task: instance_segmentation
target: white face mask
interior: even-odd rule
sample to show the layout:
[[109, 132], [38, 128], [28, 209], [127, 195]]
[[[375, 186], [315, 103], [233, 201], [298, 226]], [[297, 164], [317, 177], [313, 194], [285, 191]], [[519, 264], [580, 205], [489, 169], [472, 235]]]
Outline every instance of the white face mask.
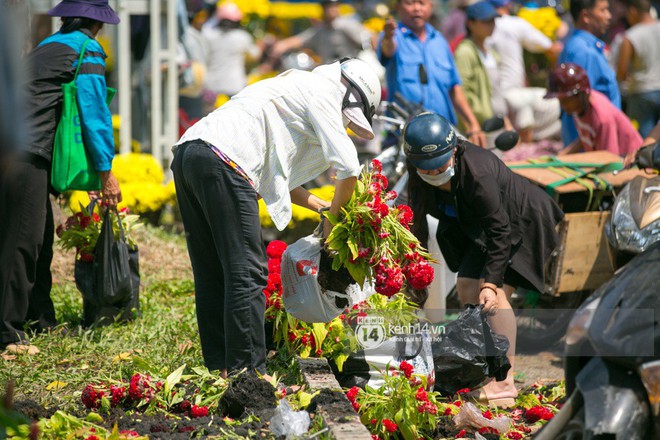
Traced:
[[417, 173], [423, 181], [433, 186], [441, 186], [449, 182], [455, 173], [453, 166], [449, 166], [446, 170], [436, 175], [422, 174], [417, 169]]
[[342, 119], [344, 128], [347, 128], [350, 122], [350, 120], [342, 111]]

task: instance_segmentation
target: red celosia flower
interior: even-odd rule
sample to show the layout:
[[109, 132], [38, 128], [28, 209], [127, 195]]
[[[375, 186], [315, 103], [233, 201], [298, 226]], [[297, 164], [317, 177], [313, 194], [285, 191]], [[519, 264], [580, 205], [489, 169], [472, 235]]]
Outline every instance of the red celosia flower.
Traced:
[[466, 434], [466, 430], [465, 429], [461, 429], [455, 436], [455, 438], [465, 438]]
[[389, 297], [399, 292], [403, 285], [403, 274], [400, 268], [396, 267], [388, 267], [381, 263], [376, 265], [374, 272], [375, 288], [377, 292]]
[[89, 383], [83, 390], [81, 398], [82, 402], [87, 408], [91, 409], [95, 409], [100, 408], [102, 399], [104, 392], [97, 387]]
[[192, 418], [196, 418], [208, 416], [209, 412], [207, 406], [203, 406], [193, 405], [190, 411], [190, 414]]
[[370, 422], [372, 425], [376, 425], [377, 424], [377, 420], [374, 418], [373, 417], [370, 421]]
[[392, 190], [393, 191], [388, 191], [385, 196], [385, 200], [394, 200], [396, 199], [398, 195], [397, 192]]
[[435, 415], [437, 412], [437, 406], [431, 402], [428, 401], [424, 403], [424, 404], [426, 408], [426, 412], [432, 415]]
[[414, 369], [413, 365], [412, 365], [405, 360], [400, 363], [399, 368], [404, 374], [406, 378], [410, 378], [412, 376]]
[[388, 232], [380, 232], [379, 234], [378, 232], [378, 237], [382, 239], [384, 239], [390, 236], [391, 234]]
[[87, 437], [86, 436], [85, 440], [101, 440], [95, 435], [91, 435]]
[[352, 405], [355, 411], [359, 413], [360, 405], [357, 401], [353, 401], [355, 402], [352, 402]]
[[534, 423], [540, 420], [549, 420], [554, 417], [554, 413], [545, 407], [540, 405], [538, 405], [531, 408], [527, 409], [525, 413], [525, 417], [528, 423]]
[[413, 214], [411, 209], [408, 205], [400, 205], [396, 206], [398, 210], [397, 219], [404, 227], [409, 228], [410, 223], [413, 221]]
[[278, 273], [278, 275], [281, 271], [281, 259], [271, 258], [268, 261], [268, 272], [271, 273]]
[[458, 401], [455, 401], [451, 404], [457, 407], [461, 407], [462, 403], [463, 402], [456, 400]]
[[514, 431], [510, 431], [512, 432], [507, 433], [507, 438], [513, 440], [519, 440], [523, 438], [522, 434]]
[[388, 432], [393, 433], [397, 431], [398, 427], [398, 425], [394, 422], [388, 419], [383, 419], [382, 423]]
[[483, 427], [478, 430], [478, 432], [481, 434], [490, 434], [499, 435], [499, 431], [497, 429], [490, 427]]
[[381, 204], [375, 205], [374, 208], [380, 217], [382, 218], [386, 217], [389, 213], [389, 208], [386, 204], [382, 203]]
[[353, 387], [347, 391], [346, 395], [348, 399], [350, 402], [354, 402], [358, 393], [360, 390], [360, 388], [356, 386]]
[[381, 437], [377, 435], [373, 434], [372, 433], [371, 438], [373, 440], [381, 440]]
[[373, 169], [376, 173], [381, 173], [382, 171], [382, 164], [379, 160], [375, 159], [374, 158], [371, 162], [371, 165]]
[[92, 214], [92, 218], [94, 222], [99, 222], [101, 221], [101, 217], [96, 213], [95, 212]]
[[420, 401], [427, 401], [428, 399], [428, 393], [424, 389], [423, 387], [419, 387], [416, 394], [415, 398]]
[[281, 259], [281, 257], [287, 246], [283, 241], [277, 240], [272, 240], [268, 245], [266, 251], [268, 257], [271, 258]]
[[470, 388], [463, 388], [456, 391], [456, 394], [461, 394], [470, 393]]
[[119, 432], [121, 433], [119, 434], [129, 437], [139, 437], [139, 433], [133, 430], [123, 430]]
[[448, 415], [452, 415], [453, 413], [451, 409], [451, 408], [447, 407], [443, 414], [443, 415], [448, 416]]
[[191, 402], [188, 400], [183, 400], [179, 405], [180, 410], [185, 413], [186, 413], [190, 410], [191, 406]]
[[487, 419], [492, 420], [493, 418], [493, 416], [489, 409], [486, 411], [482, 412], [483, 417], [485, 417]]
[[374, 174], [372, 178], [373, 182], [377, 182], [381, 187], [383, 189], [387, 189], [388, 187], [388, 181], [386, 177], [384, 175], [380, 174]]
[[114, 385], [110, 385], [111, 399], [111, 407], [115, 407], [120, 405], [126, 397], [126, 387], [122, 387]]
[[310, 336], [306, 334], [302, 336], [301, 339], [302, 344], [305, 346], [309, 345], [310, 341]]
[[131, 399], [135, 401], [138, 401], [142, 399], [147, 399], [151, 398], [152, 391], [151, 393], [150, 383], [151, 377], [147, 375], [139, 374], [141, 373], [135, 373], [131, 378], [128, 392]]
[[427, 261], [422, 260], [408, 264], [403, 268], [403, 272], [409, 285], [415, 289], [421, 290], [426, 288], [433, 280], [434, 274], [434, 270]]

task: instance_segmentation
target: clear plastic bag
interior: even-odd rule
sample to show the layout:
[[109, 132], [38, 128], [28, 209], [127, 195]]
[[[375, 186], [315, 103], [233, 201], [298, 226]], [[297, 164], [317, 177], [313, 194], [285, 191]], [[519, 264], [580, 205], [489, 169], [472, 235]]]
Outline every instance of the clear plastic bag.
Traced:
[[463, 429], [467, 428], [478, 429], [487, 427], [496, 429], [500, 434], [506, 434], [511, 428], [511, 418], [503, 416], [490, 419], [483, 416], [481, 411], [471, 402], [464, 402], [461, 407], [458, 414], [454, 418], [457, 429]]
[[286, 438], [304, 435], [309, 430], [310, 418], [308, 411], [293, 411], [286, 399], [281, 399], [279, 405], [275, 410], [275, 413], [270, 421], [270, 428], [273, 434], [277, 437], [286, 436]]

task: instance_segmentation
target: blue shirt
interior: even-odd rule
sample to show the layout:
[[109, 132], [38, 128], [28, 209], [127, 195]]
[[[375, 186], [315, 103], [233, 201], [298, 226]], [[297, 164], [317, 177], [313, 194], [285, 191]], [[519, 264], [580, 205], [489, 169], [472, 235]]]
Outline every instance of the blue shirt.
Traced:
[[[576, 29], [571, 38], [567, 41], [559, 59], [559, 63], [572, 62], [585, 69], [592, 88], [604, 94], [617, 108], [621, 109], [621, 97], [615, 73], [608, 63], [604, 53], [605, 43], [590, 33], [583, 30]], [[577, 139], [578, 135], [572, 116], [562, 112], [562, 141], [567, 145]]]
[[[382, 53], [382, 40], [385, 33], [381, 33], [377, 50], [378, 58], [385, 68], [389, 99], [398, 91], [406, 99], [414, 103], [421, 103], [426, 109], [437, 113], [449, 120], [453, 124], [457, 124], [457, 118], [450, 97], [450, 93], [454, 86], [462, 84], [448, 44], [440, 32], [426, 23], [426, 38], [424, 42], [420, 41], [416, 34], [400, 22], [395, 32], [396, 51], [392, 58], [385, 57]], [[422, 80], [423, 75], [422, 68], [426, 75], [426, 85]]]

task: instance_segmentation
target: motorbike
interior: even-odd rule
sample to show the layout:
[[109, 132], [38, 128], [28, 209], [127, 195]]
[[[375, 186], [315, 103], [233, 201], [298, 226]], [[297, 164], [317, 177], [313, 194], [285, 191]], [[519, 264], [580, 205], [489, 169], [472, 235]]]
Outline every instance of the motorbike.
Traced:
[[[565, 338], [564, 359], [567, 400], [562, 408], [535, 438], [540, 440], [559, 439], [606, 439], [628, 440], [660, 438], [660, 322], [660, 298], [657, 287], [660, 277], [660, 177], [656, 176], [649, 179], [637, 178], [629, 182], [615, 199], [609, 226], [606, 230], [613, 252], [623, 253], [629, 261], [615, 273], [613, 278], [594, 292], [576, 311], [569, 324]], [[639, 167], [660, 169], [660, 147], [657, 143], [640, 151], [637, 161]]]

